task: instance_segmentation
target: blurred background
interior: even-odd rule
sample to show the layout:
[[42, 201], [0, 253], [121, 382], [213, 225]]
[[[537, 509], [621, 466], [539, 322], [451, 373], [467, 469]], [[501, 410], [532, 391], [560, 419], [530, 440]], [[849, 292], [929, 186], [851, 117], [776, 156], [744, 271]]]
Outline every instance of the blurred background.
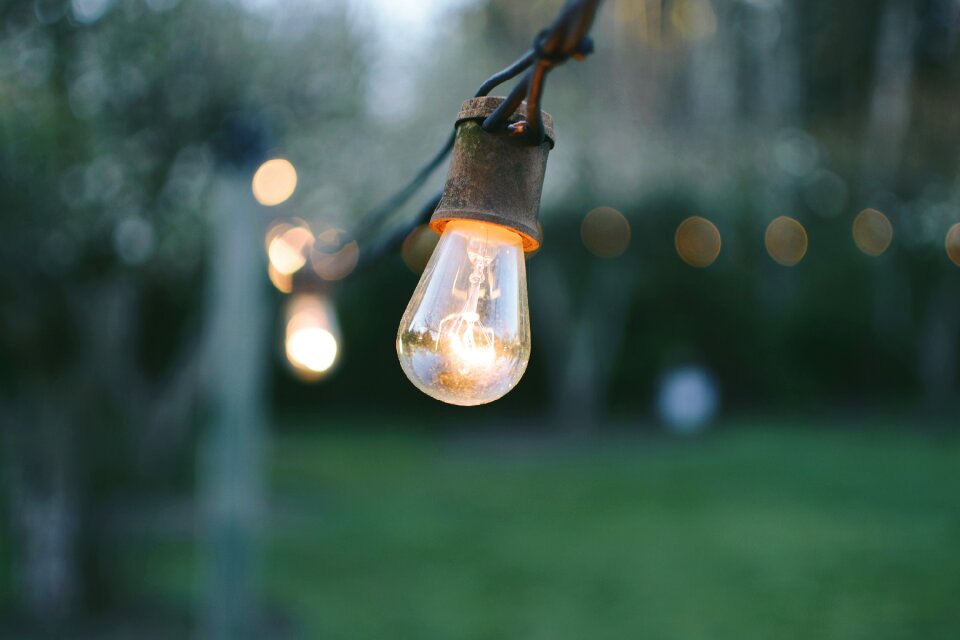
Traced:
[[403, 233], [445, 172], [375, 230], [364, 216], [406, 182], [447, 136], [459, 106], [488, 75], [512, 62], [557, 12], [561, 0], [7, 0], [0, 3], [0, 621], [2, 638], [411, 638], [954, 639], [960, 636], [960, 380], [960, 3], [956, 0], [607, 0], [595, 27], [596, 54], [552, 73], [544, 102], [558, 126], [542, 201], [543, 249], [527, 260], [534, 354], [518, 388], [493, 405], [466, 409], [437, 404], [406, 382], [393, 351], [397, 325], [437, 237], [420, 228], [380, 259], [370, 260], [383, 240]]

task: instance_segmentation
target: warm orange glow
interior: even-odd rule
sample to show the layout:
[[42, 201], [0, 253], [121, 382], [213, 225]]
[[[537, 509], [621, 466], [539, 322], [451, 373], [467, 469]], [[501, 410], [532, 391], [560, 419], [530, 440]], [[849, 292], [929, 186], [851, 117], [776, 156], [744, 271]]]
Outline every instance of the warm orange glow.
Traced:
[[808, 239], [806, 231], [802, 224], [794, 219], [786, 216], [782, 216], [775, 219], [768, 225], [765, 235], [765, 245], [768, 253], [773, 260], [782, 266], [796, 266], [804, 257], [808, 248]]
[[960, 223], [955, 223], [949, 230], [946, 237], [945, 247], [948, 257], [956, 266], [960, 267]]
[[276, 206], [288, 200], [293, 194], [296, 188], [298, 179], [295, 168], [287, 159], [277, 158], [264, 162], [256, 171], [252, 180], [252, 187], [253, 195], [260, 204], [267, 206]]
[[351, 241], [341, 246], [346, 232], [339, 228], [328, 225], [317, 235], [316, 242], [310, 255], [311, 266], [319, 277], [328, 281], [336, 281], [347, 277], [357, 266], [359, 259], [359, 244], [355, 241]]
[[339, 333], [333, 307], [325, 297], [314, 294], [301, 294], [291, 299], [287, 308], [287, 317], [285, 347], [287, 359], [294, 373], [303, 379], [310, 381], [319, 379], [328, 373], [336, 363], [339, 352], [338, 337]]
[[525, 371], [530, 354], [530, 332], [523, 241], [519, 234], [501, 225], [455, 218], [446, 225], [428, 268], [424, 272], [401, 321], [397, 336], [397, 354], [404, 372], [417, 388], [437, 400], [463, 406], [484, 404], [503, 396], [515, 386]]
[[881, 212], [874, 209], [865, 209], [858, 214], [854, 221], [852, 231], [855, 243], [862, 252], [871, 256], [880, 256], [889, 248], [893, 237], [893, 229], [890, 220]]
[[678, 227], [675, 236], [675, 248], [680, 258], [688, 265], [699, 268], [704, 268], [713, 264], [719, 255], [722, 247], [722, 241], [720, 233], [716, 226], [708, 219], [698, 216], [692, 216], [683, 221]]
[[293, 277], [289, 274], [283, 274], [276, 270], [272, 263], [268, 263], [268, 275], [271, 282], [277, 289], [283, 293], [291, 293], [293, 289]]
[[270, 242], [267, 251], [269, 260], [274, 269], [281, 274], [290, 275], [294, 273], [304, 266], [308, 255], [314, 244], [314, 236], [306, 226], [292, 226], [273, 238]]
[[600, 207], [589, 212], [584, 218], [581, 225], [581, 238], [586, 248], [593, 254], [602, 258], [613, 258], [622, 254], [629, 247], [631, 236], [631, 229], [629, 221], [624, 214], [617, 210], [609, 207]]
[[294, 226], [288, 222], [273, 222], [265, 235], [264, 246], [265, 251], [269, 253], [270, 246], [273, 240], [283, 235], [283, 234]]
[[529, 260], [538, 254], [542, 248], [544, 235], [542, 224], [538, 220], [537, 225], [539, 237], [541, 238], [541, 242], [535, 249], [531, 250], [525, 252], [524, 256], [525, 260]]
[[401, 255], [404, 262], [411, 271], [417, 274], [422, 273], [439, 240], [440, 236], [427, 225], [419, 225], [408, 234], [401, 247]]
[[322, 279], [329, 281], [337, 281], [345, 278], [353, 272], [359, 262], [359, 244], [355, 241], [351, 241], [338, 251], [331, 253], [327, 253], [316, 250], [311, 253], [311, 263], [314, 270]]
[[290, 333], [286, 345], [288, 356], [292, 364], [314, 373], [321, 374], [329, 370], [335, 361], [338, 348], [336, 340], [328, 330], [317, 327], [306, 327]]

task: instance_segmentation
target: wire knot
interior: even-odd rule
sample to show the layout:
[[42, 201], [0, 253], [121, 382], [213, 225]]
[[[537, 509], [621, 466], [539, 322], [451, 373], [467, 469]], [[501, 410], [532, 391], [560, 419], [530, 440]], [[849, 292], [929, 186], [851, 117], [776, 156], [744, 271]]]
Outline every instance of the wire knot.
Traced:
[[533, 50], [538, 61], [544, 66], [550, 68], [561, 65], [571, 58], [571, 57], [579, 61], [594, 52], [594, 41], [588, 36], [584, 36], [570, 51], [547, 51], [546, 46], [548, 40], [551, 34], [552, 29], [545, 29], [538, 33], [533, 43]]
[[575, 59], [579, 61], [585, 59], [586, 57], [594, 52], [594, 40], [588, 36], [584, 36], [577, 44], [571, 55]]

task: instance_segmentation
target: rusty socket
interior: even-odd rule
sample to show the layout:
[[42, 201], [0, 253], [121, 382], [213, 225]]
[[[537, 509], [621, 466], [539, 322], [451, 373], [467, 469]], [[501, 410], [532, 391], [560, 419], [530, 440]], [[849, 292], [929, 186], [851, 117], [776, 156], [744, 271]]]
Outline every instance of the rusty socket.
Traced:
[[[481, 124], [505, 99], [498, 97], [481, 97], [464, 101], [456, 120], [456, 137], [443, 196], [430, 221], [431, 228], [440, 234], [450, 220], [467, 219], [499, 224], [518, 232], [522, 237], [524, 251], [531, 252], [539, 248], [542, 238], [538, 217], [547, 157], [556, 140], [552, 118], [546, 112], [542, 114], [546, 140], [540, 145], [530, 145], [512, 135], [509, 129], [496, 132], [486, 132]], [[526, 103], [506, 120], [509, 125], [525, 120]]]

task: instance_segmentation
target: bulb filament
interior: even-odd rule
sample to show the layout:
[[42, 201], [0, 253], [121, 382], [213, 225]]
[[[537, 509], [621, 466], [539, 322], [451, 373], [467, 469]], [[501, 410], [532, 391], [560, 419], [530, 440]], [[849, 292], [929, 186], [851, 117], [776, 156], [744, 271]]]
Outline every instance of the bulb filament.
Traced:
[[439, 333], [435, 346], [437, 351], [442, 350], [444, 341], [457, 357], [457, 367], [460, 374], [467, 375], [475, 368], [486, 368], [492, 365], [495, 359], [494, 330], [485, 327], [479, 318], [478, 308], [486, 271], [493, 260], [493, 256], [487, 255], [483, 246], [468, 251], [468, 256], [473, 268], [468, 278], [469, 286], [465, 303], [460, 312], [449, 315], [440, 322]]

